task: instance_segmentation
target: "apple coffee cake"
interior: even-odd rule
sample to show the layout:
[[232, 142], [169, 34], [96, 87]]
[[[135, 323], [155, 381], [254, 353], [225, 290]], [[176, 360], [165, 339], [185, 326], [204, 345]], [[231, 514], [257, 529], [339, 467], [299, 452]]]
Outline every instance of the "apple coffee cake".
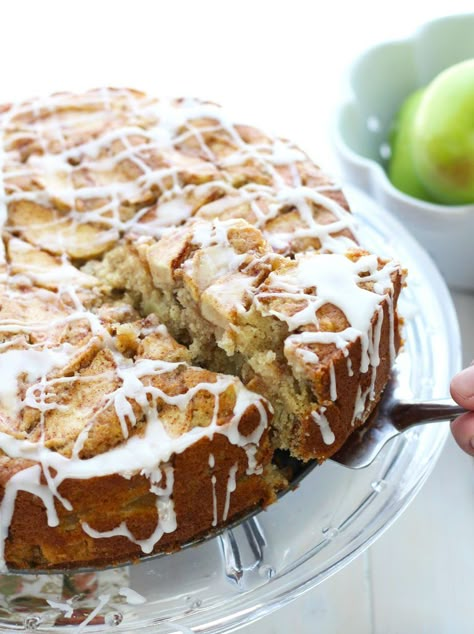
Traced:
[[232, 122], [218, 106], [193, 99], [156, 99], [129, 89], [98, 89], [79, 95], [64, 93], [0, 107], [0, 211], [2, 230], [0, 265], [0, 568], [38, 569], [109, 565], [137, 559], [143, 554], [175, 550], [188, 541], [215, 530], [248, 511], [272, 503], [287, 481], [273, 460], [275, 450], [285, 450], [296, 459], [324, 461], [339, 449], [352, 431], [366, 420], [384, 389], [400, 342], [397, 300], [405, 275], [399, 264], [366, 251], [354, 236], [353, 219], [342, 192], [303, 152], [289, 142]]

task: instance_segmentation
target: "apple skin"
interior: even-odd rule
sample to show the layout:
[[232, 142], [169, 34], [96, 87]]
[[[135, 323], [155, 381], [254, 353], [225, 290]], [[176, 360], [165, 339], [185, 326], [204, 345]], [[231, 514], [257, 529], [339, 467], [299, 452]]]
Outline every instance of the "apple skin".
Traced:
[[389, 138], [391, 154], [388, 166], [388, 175], [391, 182], [397, 189], [413, 197], [431, 202], [432, 198], [419, 179], [413, 156], [413, 125], [418, 108], [426, 89], [422, 88], [413, 93], [405, 100], [394, 121]]
[[439, 74], [426, 89], [418, 106], [413, 123], [412, 136], [413, 159], [418, 176], [422, 184], [437, 202], [450, 205], [474, 203], [474, 58], [456, 65]]

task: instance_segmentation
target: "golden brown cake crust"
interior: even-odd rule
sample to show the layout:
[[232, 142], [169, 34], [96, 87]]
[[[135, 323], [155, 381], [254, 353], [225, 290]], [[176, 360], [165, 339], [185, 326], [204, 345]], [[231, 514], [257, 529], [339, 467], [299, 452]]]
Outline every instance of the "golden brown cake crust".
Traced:
[[[340, 189], [294, 144], [232, 121], [214, 104], [193, 99], [158, 100], [135, 90], [109, 88], [76, 95], [66, 93], [0, 107], [0, 223], [3, 228], [0, 263], [0, 567], [43, 568], [110, 565], [160, 551], [172, 551], [253, 508], [271, 503], [286, 481], [271, 465], [274, 447], [284, 448], [300, 459], [327, 459], [368, 415], [385, 386], [400, 339], [396, 303], [405, 275], [397, 263], [384, 261], [359, 248], [348, 206]], [[363, 315], [352, 312], [330, 288], [333, 268], [336, 282], [364, 303]]]

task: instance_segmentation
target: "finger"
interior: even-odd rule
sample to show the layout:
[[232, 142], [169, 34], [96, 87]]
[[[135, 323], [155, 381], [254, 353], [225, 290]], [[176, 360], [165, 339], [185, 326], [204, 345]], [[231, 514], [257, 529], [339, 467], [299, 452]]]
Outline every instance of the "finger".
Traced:
[[454, 438], [459, 446], [470, 455], [474, 456], [474, 412], [469, 412], [464, 414], [463, 414], [451, 423], [451, 428]]
[[474, 410], [474, 366], [470, 366], [453, 377], [450, 388], [452, 397], [458, 404], [467, 409]]

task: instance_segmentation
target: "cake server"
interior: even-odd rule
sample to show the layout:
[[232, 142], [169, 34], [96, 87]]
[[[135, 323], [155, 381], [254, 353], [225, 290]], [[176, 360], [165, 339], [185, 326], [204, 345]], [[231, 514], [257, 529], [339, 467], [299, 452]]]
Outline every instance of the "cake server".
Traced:
[[396, 379], [393, 379], [380, 402], [376, 407], [368, 422], [354, 432], [336, 454], [330, 459], [350, 469], [359, 469], [367, 467], [371, 464], [388, 441], [409, 429], [420, 424], [451, 421], [467, 410], [457, 405], [451, 398], [444, 398], [425, 401], [407, 400], [397, 398]]

